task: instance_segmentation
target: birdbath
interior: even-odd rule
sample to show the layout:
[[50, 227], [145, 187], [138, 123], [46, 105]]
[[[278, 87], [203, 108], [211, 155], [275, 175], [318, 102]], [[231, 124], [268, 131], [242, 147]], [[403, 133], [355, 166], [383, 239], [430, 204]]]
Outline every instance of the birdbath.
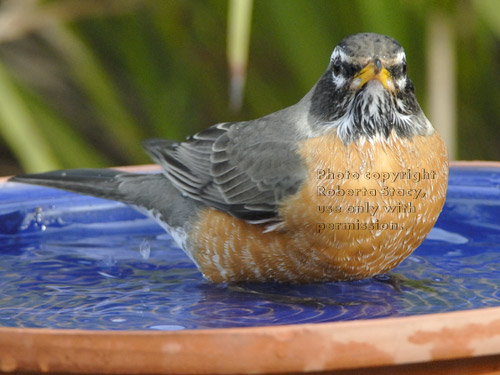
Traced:
[[457, 162], [451, 164], [448, 194], [443, 211], [430, 235], [413, 254], [389, 274], [362, 281], [297, 285], [270, 283], [211, 284], [204, 280], [193, 264], [156, 223], [123, 204], [40, 187], [0, 182], [0, 372], [96, 374], [100, 373], [189, 374], [303, 373], [323, 371], [333, 374], [376, 374], [417, 373], [492, 374], [500, 365], [500, 162]]

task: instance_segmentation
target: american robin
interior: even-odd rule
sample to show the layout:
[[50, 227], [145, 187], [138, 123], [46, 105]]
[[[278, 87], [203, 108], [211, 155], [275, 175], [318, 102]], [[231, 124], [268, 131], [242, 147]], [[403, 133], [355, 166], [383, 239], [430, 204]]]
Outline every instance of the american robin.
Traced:
[[134, 174], [113, 170], [78, 169], [16, 176], [11, 181], [43, 185], [125, 202], [152, 216], [168, 231], [208, 280], [218, 283], [244, 281], [317, 282], [364, 279], [391, 270], [406, 258], [422, 242], [437, 220], [445, 200], [448, 176], [448, 157], [445, 145], [422, 111], [416, 99], [414, 87], [407, 74], [406, 56], [401, 45], [391, 37], [370, 33], [347, 36], [334, 48], [327, 70], [309, 92], [295, 105], [251, 121], [217, 124], [181, 142], [159, 139], [147, 140], [144, 145], [151, 158], [163, 167], [163, 174]]

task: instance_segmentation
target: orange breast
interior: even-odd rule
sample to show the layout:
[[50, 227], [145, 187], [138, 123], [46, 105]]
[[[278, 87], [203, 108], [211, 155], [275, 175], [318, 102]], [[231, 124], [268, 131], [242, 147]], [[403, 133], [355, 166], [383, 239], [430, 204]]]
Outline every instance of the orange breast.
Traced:
[[216, 282], [274, 280], [288, 282], [315, 282], [362, 279], [391, 270], [409, 255], [420, 244], [436, 222], [445, 200], [448, 176], [448, 161], [446, 149], [438, 133], [425, 137], [415, 137], [411, 140], [401, 139], [392, 134], [386, 141], [355, 143], [345, 146], [335, 135], [307, 140], [300, 145], [300, 153], [309, 171], [309, 175], [299, 192], [281, 203], [279, 212], [283, 220], [283, 228], [265, 233], [265, 225], [253, 225], [213, 209], [204, 210], [189, 235], [189, 251], [200, 269], [209, 280]]

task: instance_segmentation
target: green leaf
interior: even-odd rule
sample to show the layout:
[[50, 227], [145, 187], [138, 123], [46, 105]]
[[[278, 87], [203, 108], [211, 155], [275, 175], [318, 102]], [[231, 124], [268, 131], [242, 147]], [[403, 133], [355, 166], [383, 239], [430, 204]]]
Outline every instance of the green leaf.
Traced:
[[41, 132], [38, 124], [28, 106], [22, 98], [16, 86], [5, 69], [2, 63], [0, 63], [0, 132], [20, 162], [26, 172], [36, 172], [60, 168], [61, 164], [58, 160], [51, 148], [45, 134]]
[[233, 110], [239, 110], [242, 105], [248, 60], [252, 14], [253, 0], [229, 0], [228, 18], [227, 41], [227, 54], [229, 66], [230, 80], [230, 105]]
[[84, 140], [80, 134], [72, 128], [71, 124], [61, 118], [54, 110], [35, 95], [29, 92], [24, 92], [23, 96], [26, 103], [32, 111], [43, 134], [47, 137], [47, 141], [60, 162], [64, 169], [85, 167], [89, 168], [94, 167], [105, 167], [110, 165], [110, 161], [98, 151], [91, 148], [89, 144]]
[[54, 27], [46, 34], [49, 40], [58, 51], [69, 63], [72, 69], [73, 75], [92, 103], [94, 109], [103, 125], [103, 130], [126, 153], [134, 156], [135, 160], [143, 161], [147, 160], [142, 149], [140, 142], [145, 136], [140, 127], [134, 120], [123, 103], [113, 81], [88, 47], [73, 33], [67, 27]]

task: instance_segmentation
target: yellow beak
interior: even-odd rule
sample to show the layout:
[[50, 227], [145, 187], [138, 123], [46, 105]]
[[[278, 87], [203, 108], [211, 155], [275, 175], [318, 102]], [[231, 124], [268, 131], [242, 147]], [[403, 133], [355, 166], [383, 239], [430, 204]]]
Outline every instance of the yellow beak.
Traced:
[[356, 86], [359, 88], [363, 87], [368, 81], [373, 80], [378, 80], [387, 90], [391, 91], [394, 87], [390, 73], [384, 68], [378, 59], [375, 63], [371, 62], [364, 67], [354, 78], [359, 80], [359, 84]]

